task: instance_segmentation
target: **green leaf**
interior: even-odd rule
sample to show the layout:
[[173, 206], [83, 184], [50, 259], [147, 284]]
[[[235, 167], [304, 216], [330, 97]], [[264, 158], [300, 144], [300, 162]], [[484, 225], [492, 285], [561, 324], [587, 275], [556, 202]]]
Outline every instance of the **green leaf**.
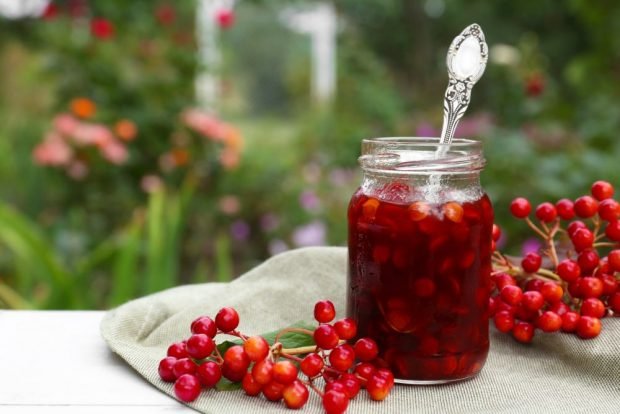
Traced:
[[216, 385], [216, 390], [221, 391], [232, 391], [241, 389], [241, 382], [233, 382], [225, 378], [222, 378]]

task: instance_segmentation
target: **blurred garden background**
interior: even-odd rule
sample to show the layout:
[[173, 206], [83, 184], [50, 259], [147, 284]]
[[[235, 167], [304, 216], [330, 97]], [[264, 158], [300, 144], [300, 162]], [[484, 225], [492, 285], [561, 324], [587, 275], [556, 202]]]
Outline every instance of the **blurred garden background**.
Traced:
[[507, 250], [519, 254], [528, 230], [508, 218], [508, 202], [519, 194], [538, 202], [586, 193], [592, 181], [603, 178], [617, 185], [620, 160], [620, 2], [578, 0], [529, 2], [470, 0], [342, 0], [330, 2], [269, 0], [64, 0], [1, 0], [0, 9], [0, 308], [106, 308], [148, 293], [180, 284], [230, 280], [275, 253], [307, 245], [345, 245], [347, 202], [360, 181], [356, 162], [363, 137], [403, 135], [435, 136], [442, 125], [442, 98], [447, 82], [444, 57], [452, 38], [473, 21], [483, 26], [490, 48], [489, 66], [473, 95], [472, 104], [456, 135], [483, 140], [488, 163], [482, 181], [496, 207], [497, 222], [505, 228]]

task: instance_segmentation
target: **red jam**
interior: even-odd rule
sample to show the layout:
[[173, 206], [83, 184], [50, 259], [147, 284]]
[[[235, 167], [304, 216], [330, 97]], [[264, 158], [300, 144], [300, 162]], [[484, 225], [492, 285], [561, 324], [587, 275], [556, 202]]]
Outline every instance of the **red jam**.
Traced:
[[393, 371], [397, 379], [419, 382], [446, 382], [468, 378], [479, 372], [486, 359], [489, 347], [487, 307], [490, 294], [492, 207], [488, 197], [482, 193], [475, 199], [464, 202], [450, 201], [432, 204], [422, 200], [410, 200], [408, 196], [415, 192], [404, 184], [394, 183], [372, 198], [358, 190], [351, 200], [348, 213], [349, 243], [348, 314], [358, 321], [358, 335], [371, 337], [376, 340], [381, 351], [380, 357]]

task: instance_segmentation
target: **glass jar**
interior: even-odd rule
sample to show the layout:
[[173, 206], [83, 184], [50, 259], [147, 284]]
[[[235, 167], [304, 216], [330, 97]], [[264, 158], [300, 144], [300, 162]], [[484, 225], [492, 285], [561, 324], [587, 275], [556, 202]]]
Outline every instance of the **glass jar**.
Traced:
[[348, 238], [349, 256], [347, 298], [347, 314], [358, 321], [358, 336], [370, 336], [380, 345], [380, 358], [393, 371], [398, 383], [437, 384], [470, 378], [478, 373], [485, 362], [489, 347], [488, 322], [492, 244], [493, 209], [489, 199], [481, 187], [479, 177], [485, 163], [480, 142], [457, 138], [448, 146], [439, 144], [439, 138], [377, 138], [364, 140], [359, 161], [363, 171], [363, 183], [352, 197], [348, 211]]

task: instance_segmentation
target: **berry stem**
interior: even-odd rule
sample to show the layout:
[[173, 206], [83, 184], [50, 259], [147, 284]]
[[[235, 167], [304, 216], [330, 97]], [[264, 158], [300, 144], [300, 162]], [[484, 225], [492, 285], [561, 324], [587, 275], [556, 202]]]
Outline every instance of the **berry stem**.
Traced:
[[593, 246], [594, 248], [603, 247], [614, 247], [618, 245], [618, 243], [606, 242], [600, 242], [598, 243], [594, 243]]
[[549, 247], [548, 257], [549, 256], [553, 263], [554, 267], [558, 267], [557, 266], [559, 262], [556, 249], [555, 244], [554, 238], [556, 234], [560, 224], [559, 219], [556, 219], [554, 225], [548, 233], [546, 241]]
[[546, 240], [547, 239], [547, 235], [537, 226], [533, 223], [529, 217], [526, 217], [525, 220], [529, 227], [535, 232], [542, 238]]
[[306, 380], [299, 380], [303, 383], [310, 388], [315, 392], [322, 398], [324, 394], [322, 391], [313, 384], [312, 380], [304, 381]]

